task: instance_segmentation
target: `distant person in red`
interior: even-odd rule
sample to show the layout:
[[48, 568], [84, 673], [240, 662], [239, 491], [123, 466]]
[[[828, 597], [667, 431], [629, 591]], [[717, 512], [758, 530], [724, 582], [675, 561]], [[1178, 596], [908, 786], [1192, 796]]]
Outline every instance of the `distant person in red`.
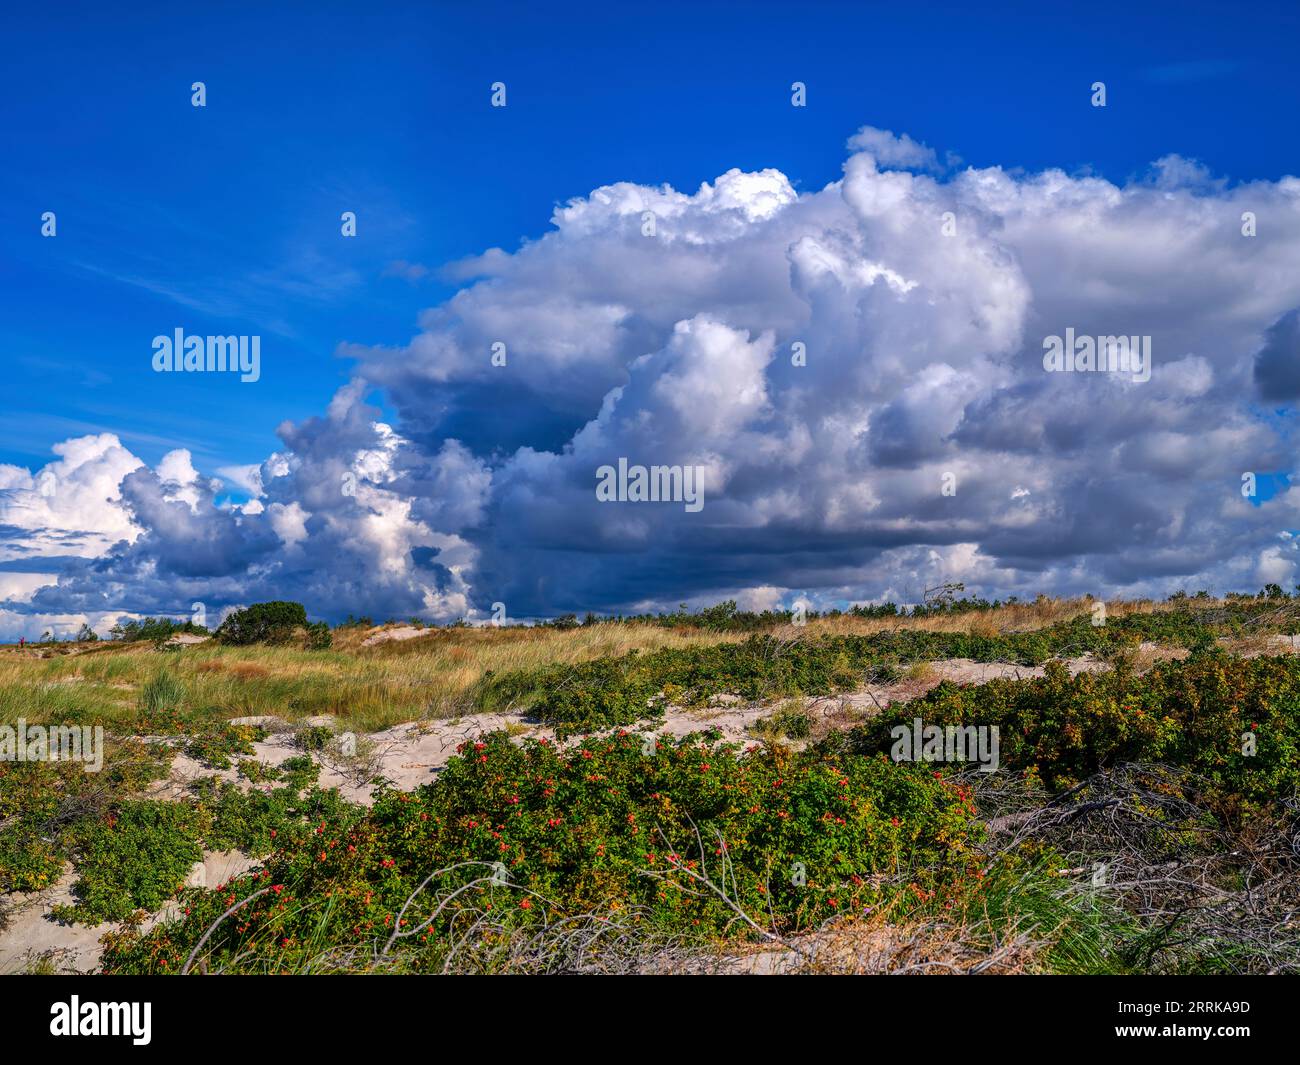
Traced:
[[25, 637], [20, 637], [20, 641], [19, 644], [20, 648], [24, 647], [25, 645]]

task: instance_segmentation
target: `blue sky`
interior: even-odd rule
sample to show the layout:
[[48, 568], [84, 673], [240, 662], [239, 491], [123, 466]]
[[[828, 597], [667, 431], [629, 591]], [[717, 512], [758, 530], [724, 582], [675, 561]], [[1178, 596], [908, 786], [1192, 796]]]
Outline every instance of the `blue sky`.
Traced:
[[[753, 608], [914, 599], [922, 588], [960, 579], [973, 594], [1166, 594], [1177, 589], [1247, 590], [1300, 578], [1300, 490], [1293, 489], [1295, 408], [1300, 401], [1300, 81], [1295, 75], [1300, 13], [1292, 4], [1078, 4], [666, 3], [642, 7], [372, 3], [56, 6], [8, 15], [0, 46], [0, 327], [9, 369], [0, 420], [0, 635], [112, 623], [122, 612], [179, 614], [273, 598], [302, 600], [313, 614], [482, 619], [497, 601], [515, 618], [695, 605], [731, 598]], [[175, 331], [261, 337], [261, 380], [152, 371], [152, 339]], [[618, 459], [702, 470], [709, 502], [697, 510], [598, 499], [592, 476]], [[1150, 337], [1155, 355], [1148, 381], [1046, 371], [1043, 345], [1064, 333]], [[494, 342], [508, 345], [508, 368], [486, 360]], [[505, 82], [508, 107], [491, 107], [492, 83]], [[356, 212], [357, 237], [340, 234], [342, 212]], [[806, 84], [807, 107], [791, 107], [792, 82]], [[40, 235], [45, 211], [57, 214], [57, 237]], [[205, 83], [206, 107], [191, 106], [191, 83]]]
[[[610, 13], [609, 5], [379, 4], [136, 5], [129, 13], [84, 3], [7, 13], [0, 63], [0, 137], [11, 147], [0, 175], [0, 318], [9, 369], [0, 461], [33, 466], [47, 461], [51, 444], [82, 432], [112, 430], [147, 463], [182, 445], [202, 470], [261, 461], [276, 445], [275, 426], [320, 411], [349, 369], [334, 353], [340, 342], [401, 345], [415, 333], [418, 312], [451, 293], [432, 271], [416, 282], [384, 272], [396, 260], [430, 267], [541, 235], [553, 205], [617, 179], [690, 189], [731, 167], [781, 169], [802, 192], [839, 178], [844, 138], [864, 123], [902, 131], [978, 166], [1089, 169], [1119, 182], [1173, 150], [1239, 181], [1300, 171], [1295, 137], [1281, 134], [1300, 110], [1294, 67], [1300, 15], [1294, 5], [1088, 3], [1072, 14], [1051, 5], [663, 4]], [[180, 325], [190, 331], [262, 333], [265, 371], [260, 386], [163, 379], [149, 371], [150, 338]], [[340, 211], [358, 211], [358, 238], [339, 237]], [[489, 108], [488, 85], [507, 82], [509, 107]], [[1089, 84], [1106, 81], [1109, 107], [1088, 107]], [[789, 107], [789, 83], [807, 82], [809, 107]], [[42, 211], [58, 214], [58, 239], [39, 237]], [[208, 107], [190, 107], [192, 81], [207, 83]]]

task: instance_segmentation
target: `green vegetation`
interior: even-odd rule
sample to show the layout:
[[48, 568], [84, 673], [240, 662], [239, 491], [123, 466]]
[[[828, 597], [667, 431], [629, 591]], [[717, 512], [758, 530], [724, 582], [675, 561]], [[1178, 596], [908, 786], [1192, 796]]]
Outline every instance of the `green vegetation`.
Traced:
[[1049, 663], [1046, 677], [1024, 681], [995, 680], [983, 685], [960, 687], [945, 682], [918, 699], [887, 709], [854, 732], [861, 751], [889, 751], [891, 728], [921, 718], [928, 724], [998, 726], [1002, 766], [1038, 777], [1051, 792], [1063, 791], [1102, 769], [1128, 763], [1160, 763], [1186, 767], [1197, 774], [1210, 794], [1238, 817], [1255, 805], [1300, 792], [1300, 663], [1291, 658], [1263, 657], [1246, 660], [1207, 652], [1180, 663], [1162, 663], [1139, 677], [1123, 666], [1112, 671], [1069, 677], [1061, 662]]
[[323, 622], [309, 623], [304, 605], [283, 600], [255, 604], [228, 615], [215, 634], [220, 643], [233, 646], [289, 644], [301, 634], [305, 648], [316, 650], [328, 649], [333, 641], [329, 626]]
[[332, 645], [332, 634], [328, 625], [324, 622], [314, 622], [305, 626], [304, 646], [309, 650], [328, 650]]
[[232, 756], [245, 756], [255, 754], [252, 743], [266, 738], [266, 730], [259, 726], [219, 724], [189, 737], [185, 745], [185, 753], [208, 768], [224, 770], [230, 768]]
[[[437, 782], [411, 793], [383, 791], [366, 814], [346, 805], [283, 823], [263, 870], [221, 891], [186, 890], [187, 920], [141, 937], [129, 932], [117, 939], [104, 962], [107, 972], [172, 972], [209, 925], [235, 900], [264, 885], [274, 889], [220, 927], [208, 944], [212, 965], [238, 957], [243, 971], [275, 971], [304, 964], [327, 927], [330, 942], [367, 943], [400, 927], [424, 930], [404, 942], [416, 968], [433, 967], [460, 918], [485, 906], [502, 908], [514, 924], [537, 924], [559, 899], [561, 912], [621, 917], [639, 925], [721, 935], [735, 924], [736, 911], [714, 895], [694, 889], [693, 875], [706, 874], [730, 884], [735, 902], [752, 913], [770, 913], [783, 931], [809, 927], [835, 914], [851, 913], [907, 886], [926, 894], [959, 873], [974, 873], [972, 845], [980, 831], [965, 788], [928, 772], [877, 758], [844, 760], [821, 749], [793, 757], [761, 747], [744, 752], [691, 737], [674, 746], [658, 742], [647, 756], [641, 736], [594, 739], [566, 752], [532, 740], [518, 746], [497, 732], [468, 745]], [[448, 870], [431, 893], [416, 892], [422, 881], [441, 867]], [[463, 894], [435, 914], [437, 901], [458, 888]]]
[[146, 728], [158, 732], [176, 732], [181, 721], [181, 709], [185, 695], [185, 688], [173, 672], [165, 669], [160, 671], [142, 687], [138, 700], [141, 724]]
[[78, 878], [73, 887], [75, 906], [54, 908], [55, 918], [88, 922], [125, 920], [138, 910], [154, 911], [181, 889], [194, 863], [203, 857], [199, 839], [199, 819], [195, 808], [186, 804], [149, 800], [120, 802], [104, 819], [90, 821], [80, 827], [75, 841]]
[[802, 740], [811, 736], [812, 722], [809, 716], [801, 707], [796, 700], [792, 700], [756, 724], [753, 730], [760, 735], [781, 739]]
[[[439, 629], [399, 647], [361, 647], [364, 630], [343, 634], [328, 653], [305, 651], [297, 611], [259, 611], [231, 631], [271, 644], [212, 643], [163, 656], [149, 647], [96, 647], [74, 657], [16, 659], [0, 680], [0, 716], [117, 723], [100, 775], [69, 764], [0, 762], [0, 893], [48, 888], [72, 862], [74, 903], [57, 911], [65, 921], [124, 923], [107, 941], [105, 972], [177, 973], [214, 922], [198, 956], [206, 972], [515, 970], [537, 963], [502, 946], [542, 941], [556, 929], [601, 928], [642, 955], [651, 943], [705, 951], [754, 939], [755, 925], [781, 936], [876, 920], [904, 930], [935, 927], [989, 952], [1022, 936], [1033, 944], [1031, 966], [1053, 972], [1299, 972], [1300, 867], [1292, 846], [1300, 784], [1300, 658], [1236, 658], [1219, 649], [1219, 638], [1297, 631], [1294, 600], [1268, 590], [1262, 596], [1113, 615], [1096, 627], [1089, 611], [1030, 630], [1001, 631], [980, 621], [995, 605], [936, 605], [915, 624], [884, 616], [752, 633], [730, 603], [714, 609], [699, 639], [686, 626], [568, 625], [509, 631]], [[227, 717], [268, 712], [293, 720], [339, 708], [382, 707], [381, 723], [427, 715], [434, 683], [456, 710], [526, 708], [564, 736], [600, 731], [567, 747], [499, 732], [470, 739], [432, 782], [408, 793], [381, 782], [369, 807], [320, 788], [317, 759], [331, 750], [333, 727], [299, 726], [296, 755], [274, 768], [253, 756], [261, 728], [230, 725]], [[948, 657], [1047, 665], [1042, 678], [959, 687], [948, 683], [829, 736], [800, 698], [897, 678], [915, 664]], [[619, 729], [728, 692], [748, 700], [786, 700], [754, 727], [766, 741], [743, 749], [702, 733], [677, 741]], [[892, 728], [921, 717], [927, 724], [998, 727], [1001, 771], [891, 761]], [[176, 802], [149, 791], [177, 749], [215, 770], [238, 765], [238, 785], [207, 777]], [[182, 887], [203, 852], [235, 848], [262, 865], [217, 887]], [[1189, 649], [1190, 657], [1136, 673], [1133, 653], [1142, 641]], [[1058, 658], [1090, 652], [1113, 669], [1071, 677]], [[144, 933], [137, 919], [176, 898], [180, 916]], [[1100, 888], [1092, 877], [1098, 864], [1113, 871]], [[168, 741], [123, 740], [127, 729]], [[628, 654], [624, 637], [647, 642]]]
[[[154, 618], [130, 619], [119, 622], [110, 629], [110, 636], [113, 640], [125, 642], [146, 640], [161, 643], [178, 634], [209, 635], [209, 630], [190, 621], [179, 622], [172, 618]], [[79, 634], [78, 639], [85, 638]]]
[[[1059, 880], [1063, 864], [1101, 858], [1077, 838], [1029, 835], [1008, 850], [988, 847], [981, 803], [1034, 807], [1065, 801], [1054, 827], [1117, 801], [1099, 798], [1097, 774], [1136, 765], [1125, 786], [1145, 788], [1131, 805], [1142, 832], [1126, 845], [1155, 847], [1149, 863], [1210, 861], [1219, 893], [1236, 889], [1261, 851], [1242, 842], [1282, 818], [1300, 780], [1300, 661], [1278, 658], [1240, 660], [1209, 652], [1137, 677], [1126, 669], [1071, 678], [1055, 663], [1044, 678], [957, 688], [950, 685], [797, 754], [780, 746], [739, 749], [697, 735], [673, 744], [626, 731], [563, 748], [495, 733], [465, 744], [437, 781], [410, 793], [381, 789], [371, 811], [316, 794], [301, 802], [291, 788], [245, 796], [226, 786], [205, 801], [215, 813], [212, 839], [269, 852], [262, 870], [218, 891], [186, 890], [189, 918], [143, 936], [126, 930], [105, 957], [108, 972], [169, 972], [229, 905], [269, 887], [207, 941], [208, 964], [248, 971], [295, 971], [309, 966], [326, 944], [374, 962], [396, 928], [414, 933], [393, 943], [409, 972], [440, 968], [462, 924], [492, 911], [512, 931], [584, 915], [654, 935], [735, 936], [738, 911], [761, 916], [779, 934], [817, 927], [829, 918], [884, 906], [904, 920], [959, 919], [973, 937], [1027, 925], [1047, 934], [1041, 963], [1058, 972], [1151, 971], [1232, 971], [1251, 967], [1254, 956], [1235, 935], [1181, 936], [1124, 909], [1122, 896], [1089, 897]], [[998, 786], [985, 793], [982, 774], [889, 760], [890, 728], [918, 716], [928, 723], [997, 725], [1004, 737]], [[1253, 736], [1255, 754], [1242, 755], [1246, 735]], [[1295, 863], [1279, 850], [1267, 862]], [[726, 898], [700, 885], [726, 885]]]
[[758, 634], [740, 642], [675, 648], [538, 668], [484, 677], [476, 695], [481, 708], [526, 707], [564, 734], [629, 724], [661, 714], [666, 704], [699, 705], [718, 693], [733, 693], [753, 701], [795, 695], [823, 695], [890, 678], [900, 663], [955, 658], [1038, 666], [1053, 657], [1089, 653], [1108, 658], [1136, 648], [1143, 640], [1187, 648], [1211, 642], [1219, 635], [1237, 635], [1259, 610], [1253, 606], [1212, 615], [1189, 610], [1127, 615], [1096, 626], [1088, 614], [1035, 631], [992, 635], [899, 628], [868, 635], [814, 636], [800, 640]]
[[53, 885], [66, 861], [74, 854], [84, 829], [111, 816], [116, 805], [141, 794], [150, 783], [167, 775], [167, 752], [139, 742], [108, 739], [104, 756], [104, 770], [97, 774], [86, 773], [80, 764], [69, 762], [0, 762], [0, 893], [37, 891]]
[[317, 751], [325, 749], [333, 738], [333, 732], [328, 726], [309, 726], [299, 730], [295, 735], [294, 739], [295, 745], [305, 751]]

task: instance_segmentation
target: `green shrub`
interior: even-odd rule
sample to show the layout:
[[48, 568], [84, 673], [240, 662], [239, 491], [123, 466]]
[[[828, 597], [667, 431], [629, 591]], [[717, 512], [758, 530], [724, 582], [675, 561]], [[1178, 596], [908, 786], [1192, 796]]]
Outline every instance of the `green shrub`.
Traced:
[[295, 789], [300, 789], [314, 782], [319, 778], [320, 768], [309, 755], [303, 755], [288, 758], [280, 765], [279, 769], [287, 785]]
[[294, 738], [295, 745], [305, 751], [317, 751], [324, 750], [332, 740], [334, 735], [333, 731], [329, 726], [306, 726], [295, 733]]
[[46, 762], [15, 763], [0, 761], [0, 893], [11, 891], [33, 891], [48, 887], [57, 879], [63, 864], [66, 847], [59, 825], [63, 791], [55, 763]]
[[305, 647], [310, 650], [320, 650], [329, 649], [332, 645], [332, 633], [328, 625], [324, 622], [317, 622], [306, 625]]
[[[748, 912], [770, 916], [781, 929], [794, 930], [874, 903], [894, 881], [932, 887], [970, 870], [980, 830], [965, 790], [928, 770], [875, 758], [846, 757], [843, 749], [828, 745], [797, 754], [701, 743], [698, 737], [658, 745], [647, 756], [643, 736], [612, 736], [561, 752], [542, 742], [512, 743], [503, 732], [466, 744], [435, 782], [410, 793], [382, 790], [369, 812], [344, 803], [281, 826], [261, 875], [243, 878], [223, 891], [189, 890], [183, 899], [191, 915], [177, 925], [115, 938], [104, 958], [109, 972], [172, 972], [212, 920], [233, 902], [260, 887], [277, 886], [221, 926], [210, 942], [217, 962], [241, 955], [245, 972], [297, 965], [319, 947], [325, 922], [330, 943], [364, 945], [387, 937], [402, 905], [429, 874], [462, 863], [413, 903], [406, 917], [412, 928], [432, 913], [435, 897], [490, 875], [496, 862], [511, 886], [474, 885], [444, 909], [425, 938], [405, 941], [404, 950], [435, 950], [467, 907], [495, 906], [524, 923], [542, 921], [544, 905], [518, 889], [525, 888], [557, 903], [561, 913], [635, 914], [646, 926], [717, 935], [733, 927], [736, 913], [690, 878], [696, 872], [723, 883]], [[266, 800], [223, 795], [220, 801], [234, 806]]]
[[86, 773], [81, 763], [70, 761], [0, 762], [0, 894], [11, 891], [37, 891], [52, 886], [62, 873], [64, 862], [72, 855], [80, 827], [107, 816], [116, 800], [138, 794], [167, 775], [170, 754], [164, 747], [108, 737], [105, 743], [103, 766], [99, 773]]
[[255, 857], [261, 857], [274, 851], [280, 839], [291, 833], [296, 825], [318, 824], [323, 817], [340, 823], [354, 821], [364, 816], [364, 808], [342, 801], [336, 792], [311, 789], [304, 795], [300, 794], [315, 776], [289, 773], [283, 786], [268, 791], [254, 790], [245, 792], [236, 786], [213, 778], [197, 782], [193, 787], [199, 810], [207, 826], [203, 840], [209, 849], [224, 850], [239, 849]]
[[781, 735], [791, 739], [806, 739], [811, 733], [811, 719], [807, 713], [796, 708], [786, 707], [776, 713], [773, 718], [773, 724], [779, 731]]
[[808, 714], [796, 705], [785, 705], [755, 724], [754, 731], [761, 735], [799, 740], [808, 738], [811, 734], [812, 722]]
[[[1053, 791], [1067, 788], [1100, 769], [1125, 763], [1155, 762], [1192, 769], [1228, 804], [1274, 801], [1300, 790], [1300, 661], [1292, 657], [1232, 658], [1213, 652], [1181, 662], [1166, 662], [1139, 677], [1126, 669], [1070, 677], [1062, 663], [1049, 663], [1046, 677], [1022, 681], [996, 680], [983, 685], [959, 687], [945, 682], [917, 700], [887, 709], [854, 732], [858, 749], [870, 753], [890, 750], [890, 729], [920, 716], [926, 724], [998, 726], [1001, 764], [1012, 771], [1031, 772]], [[1247, 736], [1253, 737], [1254, 755], [1243, 753]]]
[[308, 623], [305, 609], [301, 603], [282, 601], [273, 601], [265, 603], [258, 603], [234, 612], [228, 616], [217, 630], [216, 637], [222, 643], [239, 646], [255, 644], [274, 644], [290, 642], [296, 630], [307, 628]]
[[237, 771], [239, 777], [255, 784], [278, 781], [282, 775], [279, 768], [268, 763], [251, 758], [238, 760]]
[[135, 799], [119, 805], [114, 813], [81, 829], [76, 858], [78, 878], [73, 887], [75, 906], [56, 908], [58, 917], [88, 923], [125, 920], [138, 910], [154, 911], [181, 889], [195, 862], [202, 858], [202, 848], [198, 842], [202, 823], [197, 809], [181, 803]]
[[251, 725], [231, 725], [227, 723], [214, 728], [210, 728], [190, 737], [185, 744], [185, 753], [209, 768], [222, 770], [230, 768], [232, 755], [254, 755], [253, 741], [265, 740], [267, 733], [263, 727]]

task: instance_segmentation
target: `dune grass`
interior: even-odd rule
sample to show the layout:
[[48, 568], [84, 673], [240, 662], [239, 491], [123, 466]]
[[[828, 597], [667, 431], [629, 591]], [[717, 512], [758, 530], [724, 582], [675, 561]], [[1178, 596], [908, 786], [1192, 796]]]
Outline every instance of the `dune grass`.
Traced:
[[473, 711], [469, 693], [485, 671], [507, 672], [559, 662], [572, 663], [642, 648], [677, 647], [741, 639], [740, 635], [675, 631], [641, 624], [557, 631], [549, 629], [443, 629], [409, 640], [361, 647], [361, 634], [345, 635], [331, 651], [308, 651], [282, 647], [225, 647], [210, 643], [161, 652], [148, 643], [89, 645], [39, 659], [13, 649], [0, 652], [0, 722], [99, 723], [129, 731], [156, 718], [159, 701], [183, 705], [186, 714], [221, 719], [268, 714], [294, 721], [317, 715], [333, 715], [357, 729], [369, 732], [407, 721], [460, 716]]

